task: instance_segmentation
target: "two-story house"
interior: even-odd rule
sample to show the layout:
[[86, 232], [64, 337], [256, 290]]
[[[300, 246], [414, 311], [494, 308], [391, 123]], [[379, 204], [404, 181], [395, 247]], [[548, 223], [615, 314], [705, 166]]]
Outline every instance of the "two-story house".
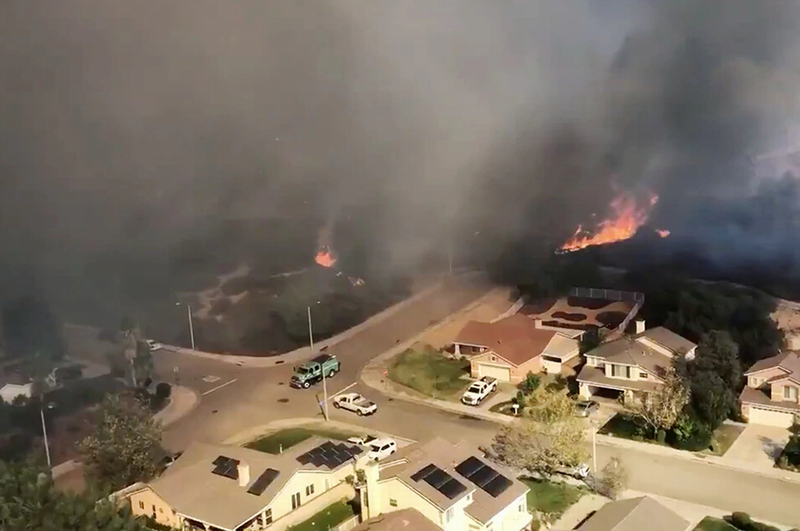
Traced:
[[597, 395], [628, 400], [636, 397], [640, 394], [650, 392], [662, 385], [665, 372], [672, 364], [675, 356], [685, 356], [688, 360], [694, 357], [697, 345], [664, 327], [657, 327], [632, 336], [626, 336], [603, 344], [585, 354], [586, 363], [578, 375], [580, 397], [587, 398]]
[[465, 442], [453, 444], [441, 438], [437, 438], [427, 443], [408, 446], [378, 463], [366, 465], [367, 491], [367, 517], [409, 509], [415, 510], [440, 528], [449, 531], [520, 531], [527, 528], [533, 517], [528, 511], [526, 497], [529, 488], [514, 477], [512, 472], [483, 458], [478, 450]]
[[741, 409], [742, 416], [752, 423], [788, 428], [800, 421], [800, 358], [796, 352], [786, 352], [757, 362], [745, 372], [746, 384], [740, 395]]
[[279, 531], [303, 521], [336, 501], [354, 498], [355, 492], [346, 477], [356, 475], [357, 462], [366, 460], [364, 449], [358, 446], [313, 437], [277, 455], [240, 447], [194, 443], [159, 477], [128, 496], [133, 514], [153, 518], [158, 523], [186, 531], [256, 531], [264, 529]]
[[515, 314], [497, 321], [489, 323], [470, 320], [459, 332], [453, 342], [455, 355], [470, 356], [471, 376], [476, 379], [486, 376], [493, 377], [503, 382], [519, 383], [525, 378], [528, 372], [557, 374], [562, 372], [562, 365], [579, 356], [580, 347], [579, 338], [582, 332], [561, 332], [542, 328], [532, 319], [521, 314]]

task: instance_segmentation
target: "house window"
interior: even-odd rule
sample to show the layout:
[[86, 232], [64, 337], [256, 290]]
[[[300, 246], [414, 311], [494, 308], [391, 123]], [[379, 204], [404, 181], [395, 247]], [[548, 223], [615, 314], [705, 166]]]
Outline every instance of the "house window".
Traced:
[[526, 511], [526, 506], [525, 502], [522, 502], [518, 507], [518, 511], [522, 513], [525, 513]]
[[156, 506], [154, 505], [152, 505], [152, 512], [154, 516], [156, 513]]
[[264, 519], [264, 526], [271, 525], [273, 521], [272, 512], [271, 508], [265, 511], [263, 521]]
[[307, 486], [305, 490], [306, 496], [310, 496], [314, 494], [314, 484], [311, 484]]
[[139, 501], [139, 506], [141, 510], [144, 510], [144, 503], [143, 501]]
[[640, 371], [639, 376], [640, 379], [646, 379], [648, 378], [648, 374], [646, 372]]
[[630, 367], [621, 365], [612, 364], [612, 376], [622, 378], [630, 378]]
[[395, 499], [391, 499], [390, 497], [389, 501], [389, 505], [392, 507], [397, 507], [398, 505], [397, 500]]
[[784, 399], [796, 401], [798, 397], [798, 388], [787, 384], [784, 388]]
[[159, 513], [163, 514], [163, 508], [159, 508]]
[[301, 497], [300, 491], [296, 493], [292, 494], [291, 499], [292, 506], [292, 510], [296, 509], [301, 505], [300, 500], [300, 495]]
[[490, 356], [490, 361], [494, 362], [498, 361], [497, 360], [496, 356]]
[[445, 523], [449, 523], [453, 518], [454, 513], [454, 509], [453, 508], [449, 508], [445, 513]]

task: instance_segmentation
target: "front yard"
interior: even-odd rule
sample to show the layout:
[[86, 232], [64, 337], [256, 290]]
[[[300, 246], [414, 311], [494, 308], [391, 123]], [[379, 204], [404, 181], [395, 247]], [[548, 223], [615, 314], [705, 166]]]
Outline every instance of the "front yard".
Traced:
[[427, 347], [417, 350], [408, 350], [397, 356], [388, 369], [388, 377], [392, 380], [427, 396], [440, 399], [451, 399], [460, 395], [470, 382], [464, 378], [469, 375], [469, 362], [447, 358], [432, 348]]
[[529, 511], [543, 513], [553, 516], [556, 519], [562, 515], [569, 507], [575, 503], [587, 492], [581, 488], [566, 483], [562, 483], [530, 478], [519, 478], [530, 490], [527, 495], [527, 500]]
[[352, 506], [344, 501], [340, 501], [329, 506], [308, 519], [295, 526], [289, 527], [289, 531], [326, 531], [333, 528], [355, 515]]
[[281, 430], [257, 439], [246, 444], [245, 447], [272, 454], [277, 454], [308, 439], [313, 436], [317, 436], [325, 438], [344, 441], [357, 434], [327, 429], [296, 427]]
[[607, 422], [597, 433], [642, 442], [666, 445], [680, 450], [699, 451], [710, 455], [723, 456], [743, 431], [743, 427], [733, 424], [724, 424], [715, 430], [710, 440], [706, 444], [699, 441], [690, 441], [682, 446], [669, 433], [663, 443], [649, 437], [649, 431], [641, 421], [630, 415], [623, 413], [618, 413]]

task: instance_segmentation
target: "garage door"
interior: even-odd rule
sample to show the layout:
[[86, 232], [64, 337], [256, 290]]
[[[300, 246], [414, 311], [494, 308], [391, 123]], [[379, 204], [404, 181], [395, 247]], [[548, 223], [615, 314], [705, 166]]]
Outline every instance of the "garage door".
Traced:
[[749, 422], [753, 423], [778, 427], [788, 428], [792, 426], [794, 418], [793, 413], [782, 412], [758, 408], [750, 405], [749, 418]]
[[498, 381], [509, 382], [510, 380], [510, 372], [509, 368], [491, 365], [483, 364], [479, 364], [479, 376], [483, 377], [484, 376], [495, 377]]

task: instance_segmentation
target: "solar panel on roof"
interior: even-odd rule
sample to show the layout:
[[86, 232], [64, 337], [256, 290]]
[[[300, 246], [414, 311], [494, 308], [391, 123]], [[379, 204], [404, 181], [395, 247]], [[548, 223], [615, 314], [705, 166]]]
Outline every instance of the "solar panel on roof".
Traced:
[[497, 475], [494, 479], [481, 488], [492, 496], [496, 498], [512, 485], [512, 483], [509, 479], [502, 475]]
[[488, 466], [484, 466], [468, 478], [471, 481], [477, 485], [482, 488], [488, 483], [497, 477], [498, 473], [492, 468]]
[[348, 446], [343, 443], [335, 444], [327, 440], [326, 442], [295, 458], [301, 465], [311, 464], [317, 467], [321, 467], [325, 466], [332, 470], [353, 457], [363, 452], [363, 450], [357, 446]]
[[465, 486], [455, 479], [451, 477], [449, 481], [442, 485], [438, 490], [449, 499], [453, 499], [455, 498], [467, 490], [466, 486]]
[[431, 485], [433, 487], [438, 489], [442, 485], [452, 478], [445, 472], [438, 468], [434, 470], [424, 478], [424, 481]]
[[279, 471], [268, 467], [256, 480], [250, 487], [247, 492], [254, 495], [261, 495], [266, 489], [279, 475]]
[[224, 460], [216, 459], [214, 460], [218, 463], [212, 471], [213, 474], [219, 475], [233, 479], [238, 479], [238, 466], [240, 462], [239, 460], [228, 458], [224, 456], [219, 456], [224, 458]]
[[215, 460], [211, 463], [215, 465], [215, 467], [221, 464], [222, 463], [227, 462], [230, 458], [221, 455], [214, 459]]
[[411, 476], [411, 479], [415, 481], [420, 481], [433, 471], [439, 469], [434, 464], [430, 464], [425, 467], [421, 469]]
[[464, 477], [468, 478], [471, 476], [481, 468], [482, 468], [486, 465], [474, 456], [470, 456], [469, 458], [465, 460], [455, 467], [455, 470]]

